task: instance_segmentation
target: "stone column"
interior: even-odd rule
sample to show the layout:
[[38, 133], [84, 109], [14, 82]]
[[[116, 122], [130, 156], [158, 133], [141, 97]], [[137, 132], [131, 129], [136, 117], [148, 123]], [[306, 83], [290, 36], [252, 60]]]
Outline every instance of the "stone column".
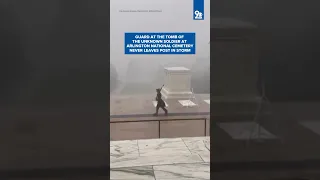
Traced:
[[210, 40], [211, 47], [210, 60], [212, 84], [211, 87], [211, 106], [213, 106], [212, 110], [217, 114], [224, 113], [230, 115], [237, 113], [243, 113], [247, 111], [252, 113], [256, 111], [257, 104], [259, 100], [257, 84], [258, 80], [258, 62], [256, 42], [257, 27], [252, 24], [234, 19], [224, 18], [211, 18], [211, 42]]
[[165, 68], [165, 85], [162, 90], [162, 95], [167, 99], [188, 99], [192, 93], [191, 90], [191, 74], [190, 69], [188, 69], [184, 67], [167, 67], [169, 68]]

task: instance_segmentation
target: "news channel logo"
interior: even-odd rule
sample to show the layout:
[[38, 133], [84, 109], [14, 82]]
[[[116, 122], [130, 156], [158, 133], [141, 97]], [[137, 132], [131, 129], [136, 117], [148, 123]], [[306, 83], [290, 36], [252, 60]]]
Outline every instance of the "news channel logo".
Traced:
[[194, 19], [197, 20], [203, 20], [203, 13], [198, 10], [195, 10], [194, 13]]
[[205, 16], [204, 18], [204, 7], [205, 3], [203, 2], [206, 0], [193, 0], [193, 20], [204, 20]]

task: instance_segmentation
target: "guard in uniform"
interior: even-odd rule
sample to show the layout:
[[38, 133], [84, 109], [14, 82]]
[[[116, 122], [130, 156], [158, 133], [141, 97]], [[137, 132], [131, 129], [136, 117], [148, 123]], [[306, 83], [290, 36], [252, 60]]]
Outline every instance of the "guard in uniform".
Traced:
[[165, 108], [166, 104], [165, 103], [162, 99], [162, 95], [161, 92], [162, 88], [164, 85], [159, 89], [156, 89], [157, 94], [156, 99], [157, 103], [156, 110], [156, 114], [155, 112], [154, 116], [158, 116], [158, 112], [159, 108], [163, 109], [165, 113], [166, 116], [168, 114], [168, 110]]

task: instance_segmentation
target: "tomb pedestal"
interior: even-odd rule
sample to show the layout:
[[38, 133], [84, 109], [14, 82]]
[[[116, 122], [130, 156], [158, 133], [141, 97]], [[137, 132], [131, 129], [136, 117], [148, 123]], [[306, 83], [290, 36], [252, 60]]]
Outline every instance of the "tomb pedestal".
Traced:
[[260, 100], [258, 92], [258, 54], [256, 41], [257, 39], [257, 30], [256, 26], [250, 23], [228, 18], [211, 18], [211, 39], [210, 43], [211, 51], [210, 55], [211, 77], [212, 88], [211, 89], [211, 108], [214, 114], [234, 115], [243, 114], [248, 114], [252, 115], [256, 112], [258, 104]]
[[190, 69], [188, 69], [184, 67], [167, 67], [169, 68], [165, 68], [165, 81], [164, 86], [162, 90], [162, 95], [163, 95], [165, 99], [187, 99], [192, 95], [191, 88], [191, 74]]

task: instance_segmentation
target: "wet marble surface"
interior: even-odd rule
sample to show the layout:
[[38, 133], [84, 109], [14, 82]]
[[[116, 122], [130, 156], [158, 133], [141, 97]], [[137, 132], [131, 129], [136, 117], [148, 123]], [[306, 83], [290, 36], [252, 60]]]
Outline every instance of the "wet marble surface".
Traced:
[[195, 163], [191, 164], [179, 164], [165, 165], [155, 166], [153, 167], [156, 180], [175, 179], [188, 179], [192, 178], [199, 179], [204, 179], [202, 180], [210, 179], [210, 167], [209, 163]]
[[189, 154], [191, 155], [167, 155], [149, 156], [129, 157], [120, 158], [114, 159], [116, 158], [110, 158], [111, 168], [128, 167], [144, 166], [153, 165], [173, 164], [182, 163], [197, 163], [204, 162], [199, 155], [193, 154]]
[[[154, 97], [155, 99], [155, 94], [146, 94], [142, 95], [133, 96], [127, 95], [128, 96], [122, 95], [120, 96], [114, 95], [110, 97], [110, 114], [113, 119], [114, 116], [121, 115], [144, 114], [148, 114], [152, 115], [155, 110], [153, 103]], [[197, 100], [197, 106], [191, 106], [188, 108], [184, 107], [177, 99], [167, 99], [165, 100], [170, 113], [205, 113], [210, 112], [210, 105], [206, 102], [202, 100], [210, 100], [210, 94], [196, 94], [195, 96]], [[180, 100], [185, 100], [184, 98]]]
[[138, 141], [136, 140], [129, 141], [129, 140], [127, 141], [111, 141], [110, 144], [110, 156], [114, 158], [127, 157], [138, 157], [139, 155], [138, 145]]
[[153, 168], [152, 166], [144, 166], [140, 167], [136, 167], [120, 168], [115, 168], [110, 171], [110, 180], [126, 180], [130, 179], [143, 180], [155, 180]]
[[192, 154], [196, 154], [199, 155], [204, 162], [210, 162], [210, 138], [208, 137], [198, 137], [194, 138], [182, 138], [182, 139]]
[[176, 139], [177, 138], [169, 139], [171, 138], [167, 138], [163, 139], [159, 139], [145, 140], [140, 140], [138, 141], [139, 147], [140, 156], [152, 156], [165, 155], [169, 154], [173, 155], [177, 154], [178, 155], [189, 155], [191, 154], [188, 148], [185, 144], [180, 138]]
[[124, 141], [111, 141], [110, 146], [110, 165], [111, 169], [110, 174], [111, 175], [110, 179], [115, 180], [183, 180], [205, 180], [210, 179], [210, 137], [189, 137], [187, 138], [177, 138], [155, 139], [142, 140]]

